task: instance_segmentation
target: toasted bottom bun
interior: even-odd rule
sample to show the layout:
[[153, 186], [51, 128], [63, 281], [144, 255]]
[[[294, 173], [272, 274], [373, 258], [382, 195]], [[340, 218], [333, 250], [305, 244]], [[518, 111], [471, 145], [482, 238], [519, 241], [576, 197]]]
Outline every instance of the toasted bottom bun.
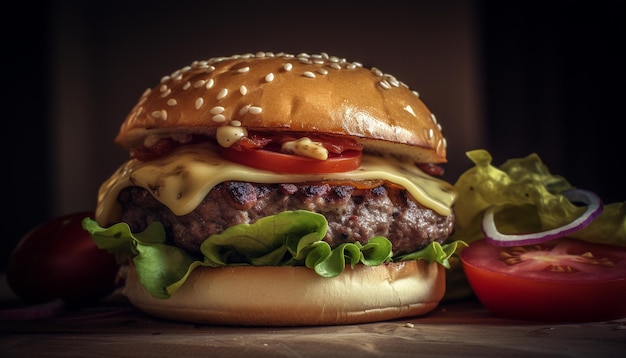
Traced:
[[437, 263], [430, 264], [424, 261], [408, 261], [371, 267], [357, 265], [353, 270], [349, 267], [339, 276], [332, 278], [321, 277], [312, 270], [302, 267], [256, 267], [246, 266], [215, 268], [200, 267], [195, 269], [185, 283], [168, 299], [158, 299], [150, 295], [139, 282], [133, 266], [129, 270], [123, 293], [127, 296], [132, 305], [149, 315], [172, 320], [203, 324], [277, 326], [337, 325], [380, 321], [422, 315], [435, 309], [445, 293], [445, 269]]

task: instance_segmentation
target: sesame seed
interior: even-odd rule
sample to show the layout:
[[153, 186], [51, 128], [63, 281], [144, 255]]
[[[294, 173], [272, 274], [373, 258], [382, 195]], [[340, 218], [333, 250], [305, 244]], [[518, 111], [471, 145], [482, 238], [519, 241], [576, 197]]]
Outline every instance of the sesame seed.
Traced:
[[254, 114], [258, 114], [262, 112], [262, 108], [260, 107], [254, 106], [250, 106], [248, 110], [249, 113]]
[[435, 115], [432, 113], [431, 112], [430, 116], [433, 123], [437, 124], [437, 120]]
[[316, 76], [313, 72], [307, 71], [306, 70], [303, 74], [303, 76], [310, 78], [316, 78]]
[[170, 95], [171, 93], [171, 89], [168, 88], [166, 91], [161, 94], [161, 97], [164, 98]]
[[191, 83], [188, 81], [183, 85], [182, 89], [183, 87], [183, 90], [186, 90], [190, 88], [191, 87]]
[[170, 106], [176, 106], [177, 104], [177, 100], [172, 98], [170, 98], [169, 100], [168, 98], [167, 104]]
[[214, 80], [212, 78], [210, 79], [206, 82], [206, 84], [205, 88], [208, 89], [212, 88], [214, 84]]
[[290, 63], [286, 63], [283, 65], [283, 69], [286, 71], [291, 71], [293, 67], [294, 66]]
[[171, 76], [163, 76], [160, 81], [160, 83], [163, 83], [169, 81], [170, 77]]
[[274, 74], [272, 73], [268, 73], [265, 77], [265, 81], [268, 82], [272, 82], [274, 79]]
[[228, 93], [228, 89], [224, 88], [225, 89], [220, 90], [216, 97], [217, 100], [220, 100], [226, 97]]
[[391, 87], [389, 83], [385, 80], [382, 80], [377, 83], [383, 88], [386, 89], [390, 89]]
[[202, 97], [198, 97], [200, 98], [197, 98], [194, 105], [195, 105], [195, 109], [197, 110], [201, 108], [204, 103], [204, 101]]
[[404, 108], [405, 112], [406, 111], [415, 117], [416, 117], [416, 115], [411, 105], [406, 105]]
[[419, 93], [418, 92], [413, 90], [412, 92], [415, 96], [419, 97]]
[[251, 105], [247, 105], [243, 107], [242, 107], [239, 112], [239, 115], [243, 115], [247, 113], [248, 112], [250, 107], [251, 107]]
[[241, 127], [242, 123], [238, 120], [233, 120], [229, 123], [233, 126], [237, 127]]
[[434, 137], [434, 131], [431, 127], [428, 131], [428, 138], [431, 139]]
[[327, 75], [328, 73], [328, 71], [326, 69], [322, 68], [321, 68], [317, 70], [318, 73], [322, 75]]
[[159, 111], [156, 111], [152, 112], [151, 116], [156, 119], [160, 119], [167, 120], [167, 111], [163, 110]]
[[214, 71], [215, 69], [216, 68], [211, 65], [209, 65], [207, 61], [203, 61], [198, 63], [197, 68], [205, 70], [204, 71], [204, 73], [209, 73]]
[[330, 64], [330, 67], [334, 69], [339, 70], [342, 68], [340, 64], [338, 62], [334, 62]]
[[193, 85], [194, 88], [198, 88], [204, 86], [205, 84], [205, 80], [200, 80], [196, 81]]
[[162, 93], [167, 91], [168, 90], [168, 86], [164, 84], [160, 86], [160, 92]]
[[239, 69], [236, 71], [240, 73], [245, 73], [249, 72], [250, 68], [248, 67], [244, 67]]
[[242, 95], [246, 95], [247, 93], [247, 87], [245, 85], [241, 85], [239, 91], [240, 89], [240, 92]]
[[221, 57], [214, 57], [216, 58], [212, 58], [208, 60], [210, 64], [211, 63], [217, 63], [224, 60], [225, 59], [227, 58]]
[[224, 115], [222, 114], [217, 114], [212, 117], [212, 121], [217, 122], [225, 122], [226, 119]]
[[214, 106], [210, 111], [211, 114], [220, 114], [224, 112], [225, 108], [221, 106]]
[[147, 97], [152, 91], [152, 89], [151, 88], [147, 88], [143, 93], [141, 97]]
[[383, 72], [379, 70], [379, 69], [374, 67], [370, 70], [377, 76], [383, 76]]

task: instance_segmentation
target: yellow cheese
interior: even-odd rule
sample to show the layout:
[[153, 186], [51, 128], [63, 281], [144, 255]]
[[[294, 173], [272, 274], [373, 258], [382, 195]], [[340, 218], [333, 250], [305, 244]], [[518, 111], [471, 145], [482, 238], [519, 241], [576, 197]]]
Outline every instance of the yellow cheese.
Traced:
[[96, 213], [96, 219], [102, 225], [113, 223], [119, 219], [121, 209], [116, 200], [121, 190], [126, 187], [137, 186], [147, 189], [155, 198], [168, 207], [177, 215], [185, 215], [194, 210], [214, 186], [225, 181], [242, 181], [267, 184], [276, 183], [289, 183], [312, 182], [331, 180], [370, 180], [382, 179], [406, 188], [416, 201], [442, 215], [447, 216], [451, 214], [451, 208], [456, 196], [453, 186], [446, 182], [428, 175], [414, 165], [397, 161], [391, 158], [384, 158], [363, 154], [361, 168], [350, 172], [326, 174], [288, 174], [259, 170], [227, 161], [220, 157], [209, 143], [181, 146], [165, 157], [146, 162], [131, 159], [119, 168], [100, 188]]

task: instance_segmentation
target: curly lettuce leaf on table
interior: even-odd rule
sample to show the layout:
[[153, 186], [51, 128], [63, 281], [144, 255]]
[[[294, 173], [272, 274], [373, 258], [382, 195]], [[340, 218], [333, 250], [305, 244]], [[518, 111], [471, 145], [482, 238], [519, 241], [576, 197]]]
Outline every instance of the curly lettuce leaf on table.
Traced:
[[[483, 238], [481, 224], [485, 210], [492, 206], [506, 207], [496, 215], [496, 225], [501, 232], [509, 234], [544, 231], [563, 226], [574, 220], [583, 213], [585, 209], [572, 203], [560, 193], [575, 188], [564, 177], [551, 174], [548, 168], [541, 160], [537, 154], [531, 154], [526, 157], [509, 159], [499, 167], [492, 165], [492, 156], [485, 150], [473, 150], [466, 154], [475, 165], [460, 176], [454, 185], [459, 197], [454, 208], [457, 218], [456, 227], [451, 239], [464, 241], [469, 243]], [[626, 202], [604, 204], [603, 213], [586, 227], [567, 236], [590, 242], [626, 246]]]

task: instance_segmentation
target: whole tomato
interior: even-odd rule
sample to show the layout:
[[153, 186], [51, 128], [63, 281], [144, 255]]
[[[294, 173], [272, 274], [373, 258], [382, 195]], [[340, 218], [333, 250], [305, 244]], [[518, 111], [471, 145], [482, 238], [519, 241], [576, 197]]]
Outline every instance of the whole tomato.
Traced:
[[25, 302], [35, 304], [61, 299], [68, 305], [85, 305], [96, 302], [114, 291], [118, 266], [113, 255], [104, 250], [97, 248], [89, 233], [81, 227], [82, 218], [89, 217], [93, 218], [94, 212], [79, 212], [56, 217], [34, 228], [21, 239], [9, 258], [6, 275], [7, 282], [16, 295]]

